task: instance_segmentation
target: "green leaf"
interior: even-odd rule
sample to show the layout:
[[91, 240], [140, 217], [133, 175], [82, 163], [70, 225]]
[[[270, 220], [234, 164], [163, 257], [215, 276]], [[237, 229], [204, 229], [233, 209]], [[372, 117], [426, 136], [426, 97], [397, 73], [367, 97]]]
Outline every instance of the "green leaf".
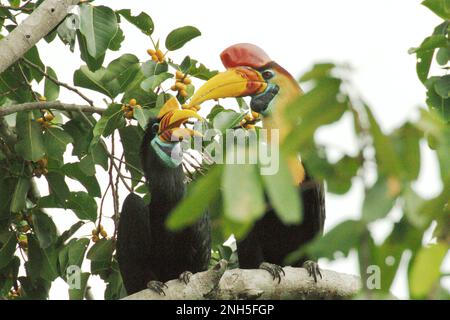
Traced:
[[69, 45], [71, 51], [74, 52], [77, 32], [77, 27], [79, 24], [79, 16], [77, 15], [71, 14], [66, 17], [66, 18], [57, 28], [57, 33], [59, 37], [64, 44]]
[[95, 165], [101, 165], [106, 171], [108, 168], [108, 163], [109, 157], [105, 148], [101, 143], [97, 143], [89, 151], [89, 152], [85, 157], [81, 159], [80, 164], [80, 168], [86, 175], [91, 176], [95, 175], [96, 171]]
[[[39, 52], [36, 46], [33, 46], [32, 48], [25, 53], [24, 58], [28, 60], [36, 65], [40, 67], [41, 70], [45, 70], [45, 66], [42, 61], [40, 57]], [[35, 79], [38, 83], [41, 82], [44, 77], [44, 75], [39, 71], [34, 68], [28, 68], [32, 78], [33, 79]]]
[[100, 140], [101, 136], [107, 137], [112, 134], [114, 130], [122, 128], [126, 125], [121, 108], [122, 106], [119, 104], [111, 104], [107, 109], [102, 115], [101, 119], [97, 122], [93, 130], [93, 138], [91, 143], [91, 147], [98, 143]]
[[105, 87], [109, 89], [112, 93], [114, 97], [121, 93], [123, 93], [126, 89], [134, 80], [140, 68], [139, 60], [135, 55], [129, 54], [125, 54], [111, 62], [108, 66], [104, 75], [101, 80]]
[[201, 35], [201, 33], [197, 28], [190, 26], [186, 26], [174, 30], [167, 36], [165, 44], [166, 48], [170, 51], [173, 51], [179, 49], [185, 45], [186, 43], [195, 38]]
[[[94, 72], [100, 69], [105, 59], [106, 53], [103, 55], [97, 58], [92, 57], [89, 53], [88, 50], [87, 46], [88, 46], [86, 38], [78, 29], [77, 33], [77, 37], [80, 51], [81, 59], [86, 62], [87, 66], [90, 71]], [[110, 41], [113, 43], [114, 39]]]
[[168, 227], [173, 230], [179, 230], [196, 222], [206, 211], [210, 204], [214, 202], [220, 195], [220, 183], [223, 167], [218, 164], [210, 169], [207, 175], [201, 177], [190, 185], [188, 191], [187, 195], [183, 200], [171, 213], [167, 221]]
[[441, 264], [450, 248], [447, 244], [439, 243], [420, 249], [414, 260], [409, 277], [409, 282], [411, 294], [413, 298], [420, 299], [426, 298], [428, 294], [430, 294], [434, 286], [440, 277], [440, 270]]
[[145, 91], [153, 91], [165, 81], [171, 78], [173, 78], [173, 75], [169, 73], [165, 72], [154, 76], [152, 76], [144, 80], [141, 84], [141, 88]]
[[445, 99], [450, 98], [450, 75], [446, 75], [441, 77], [435, 81], [434, 86], [435, 89], [437, 94], [441, 97]]
[[65, 242], [77, 232], [85, 223], [84, 221], [77, 221], [76, 223], [71, 226], [68, 230], [64, 231], [58, 239], [56, 246], [57, 247], [64, 245], [64, 241]]
[[[259, 175], [257, 165], [239, 164], [231, 164], [225, 166], [222, 181], [222, 190], [224, 202], [224, 212], [227, 217], [236, 222], [240, 222], [245, 223], [254, 222], [264, 214], [266, 207], [264, 196], [263, 187]], [[241, 192], [244, 190], [251, 190], [251, 192]]]
[[96, 59], [97, 59], [103, 56], [108, 48], [111, 41], [115, 36], [118, 29], [117, 17], [111, 8], [104, 6], [92, 6], [88, 4], [84, 4], [80, 6], [80, 31], [86, 39], [87, 44], [87, 48], [89, 55]]
[[362, 211], [362, 217], [364, 221], [371, 222], [386, 216], [392, 208], [395, 202], [395, 196], [390, 194], [391, 193], [388, 187], [388, 181], [380, 177], [377, 182], [367, 191], [364, 201]]
[[316, 80], [328, 77], [330, 76], [331, 72], [336, 66], [335, 64], [329, 63], [324, 63], [322, 64], [315, 64], [311, 70], [307, 72], [300, 78], [300, 82], [308, 82], [306, 81]]
[[49, 247], [54, 244], [57, 238], [57, 230], [55, 225], [52, 219], [46, 214], [38, 210], [34, 210], [31, 216], [33, 224], [33, 229], [35, 232], [41, 248], [45, 249]]
[[153, 21], [149, 15], [144, 12], [142, 12], [138, 15], [137, 16], [133, 16], [130, 9], [123, 9], [116, 12], [118, 13], [122, 16], [129, 22], [134, 25], [138, 28], [145, 34], [151, 36], [154, 30], [154, 25]]
[[394, 132], [393, 139], [394, 144], [396, 152], [399, 156], [399, 160], [403, 168], [404, 175], [410, 180], [416, 180], [418, 177], [420, 169], [420, 161], [421, 157], [420, 150], [420, 140], [423, 136], [423, 133], [411, 124], [411, 123], [407, 123]]
[[221, 112], [220, 112], [214, 117], [213, 122], [213, 127], [219, 130], [224, 133], [227, 129], [231, 129], [236, 127], [244, 117], [245, 115], [236, 112], [232, 110], [225, 110]]
[[90, 273], [86, 272], [84, 272], [80, 274], [80, 288], [71, 288], [68, 290], [69, 294], [69, 299], [72, 300], [83, 300], [85, 295], [87, 286], [88, 280], [90, 276]]
[[90, 240], [86, 238], [82, 238], [72, 242], [68, 245], [68, 265], [75, 265], [81, 268], [84, 257], [89, 244]]
[[114, 250], [114, 243], [110, 238], [109, 240], [105, 239], [101, 239], [90, 249], [86, 257], [92, 261], [110, 261], [112, 258], [112, 254]]
[[261, 175], [264, 186], [271, 203], [281, 221], [285, 224], [298, 224], [302, 221], [303, 213], [300, 191], [299, 187], [292, 184], [292, 178], [286, 162], [280, 156], [280, 162], [279, 167], [276, 173], [272, 175]]
[[63, 175], [59, 173], [55, 172], [50, 172], [45, 176], [48, 183], [49, 189], [50, 194], [55, 196], [55, 200], [60, 204], [64, 206], [67, 199], [70, 195], [70, 191], [66, 183]]
[[378, 123], [374, 117], [372, 112], [367, 105], [365, 108], [369, 121], [370, 127], [370, 132], [372, 133], [373, 143], [376, 153], [376, 157], [378, 169], [380, 173], [389, 176], [398, 176], [401, 171], [400, 161], [394, 147], [393, 141], [387, 136], [383, 133]]
[[68, 133], [61, 129], [56, 127], [50, 127], [52, 128], [47, 128], [43, 135], [46, 152], [48, 158], [59, 159], [64, 153], [68, 144], [72, 143], [73, 141], [72, 137]]
[[75, 71], [74, 76], [74, 85], [85, 88], [99, 92], [111, 98], [114, 97], [111, 89], [101, 81], [106, 72], [106, 68], [101, 68], [94, 72], [90, 71], [88, 67], [82, 66], [81, 68]]
[[428, 8], [436, 14], [443, 19], [448, 20], [450, 19], [450, 3], [446, 0], [426, 0], [422, 2], [422, 5], [426, 6]]
[[14, 253], [16, 249], [17, 240], [15, 234], [11, 233], [8, 239], [3, 245], [0, 249], [0, 269], [2, 269], [9, 264], [9, 262], [13, 259]]
[[62, 167], [62, 171], [66, 176], [79, 182], [85, 187], [87, 192], [94, 197], [101, 197], [101, 190], [98, 182], [95, 176], [88, 176], [84, 174], [80, 167], [79, 163], [67, 163]]
[[17, 213], [25, 209], [26, 205], [26, 201], [28, 192], [31, 186], [31, 184], [30, 179], [21, 177], [17, 180], [17, 184], [14, 192], [12, 196], [10, 207], [10, 211], [14, 213]]
[[[47, 78], [45, 80], [44, 95], [47, 99], [49, 101], [54, 101], [58, 99], [60, 90], [60, 87], [52, 81]], [[57, 76], [55, 72], [51, 67], [47, 67], [46, 71], [48, 75], [57, 80]]]
[[162, 73], [168, 72], [168, 64], [164, 62], [165, 63], [158, 63], [151, 60], [142, 64], [141, 69], [144, 76], [148, 78], [158, 75]]
[[142, 140], [143, 135], [143, 131], [139, 127], [130, 125], [126, 127], [119, 130], [121, 140], [124, 151], [126, 164], [125, 165], [126, 170], [129, 171], [133, 180], [132, 184], [136, 185], [138, 181], [142, 178], [142, 173], [140, 153], [140, 143]]
[[72, 192], [67, 201], [66, 206], [68, 209], [72, 209], [78, 218], [82, 220], [89, 220], [95, 222], [97, 218], [97, 204], [95, 200], [88, 194], [84, 192]]
[[17, 115], [17, 123], [16, 127], [19, 140], [15, 147], [17, 152], [26, 160], [35, 162], [43, 158], [45, 154], [45, 150], [43, 140], [41, 126], [37, 122], [32, 119], [32, 112], [19, 112]]
[[90, 71], [86, 66], [83, 66], [74, 73], [74, 83], [75, 85], [99, 92], [104, 94], [111, 98], [115, 97], [119, 94], [125, 92], [127, 89], [139, 75], [139, 68], [140, 70], [139, 60], [133, 55], [129, 54], [125, 54], [110, 63], [106, 69], [101, 68], [94, 72]]
[[121, 28], [119, 27], [116, 33], [116, 34], [112, 40], [109, 45], [109, 49], [113, 51], [119, 51], [122, 45], [122, 43], [125, 39], [125, 36]]
[[347, 220], [336, 226], [322, 237], [318, 237], [317, 239], [289, 255], [286, 260], [287, 264], [295, 263], [306, 255], [311, 258], [325, 258], [333, 260], [335, 252], [341, 252], [345, 255], [348, 255], [351, 249], [359, 247], [363, 233], [365, 232], [366, 228], [364, 222], [352, 220]]

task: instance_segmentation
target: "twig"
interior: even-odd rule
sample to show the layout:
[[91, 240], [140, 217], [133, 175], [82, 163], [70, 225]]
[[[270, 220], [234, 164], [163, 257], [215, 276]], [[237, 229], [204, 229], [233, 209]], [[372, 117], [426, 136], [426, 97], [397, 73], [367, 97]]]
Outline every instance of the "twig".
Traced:
[[23, 6], [17, 7], [9, 6], [0, 4], [0, 8], [3, 9], [14, 11], [19, 11], [23, 12], [30, 13], [34, 11], [34, 9], [25, 7], [32, 1], [27, 1], [27, 2], [22, 5]]
[[41, 69], [40, 66], [37, 65], [33, 63], [25, 58], [20, 59], [26, 64], [32, 67], [38, 71], [45, 77], [57, 85], [65, 88], [73, 92], [74, 92], [87, 102], [87, 103], [93, 107], [94, 106], [94, 102], [77, 89], [73, 87], [68, 84], [62, 82], [49, 75], [46, 71]]
[[0, 108], [0, 117], [22, 111], [49, 109], [65, 111], [72, 112], [82, 112], [95, 113], [102, 114], [106, 109], [94, 107], [86, 105], [67, 104], [59, 101], [55, 101], [53, 102], [32, 102], [14, 105], [6, 106]]
[[122, 159], [115, 157], [114, 158], [114, 159], [137, 171], [139, 174], [144, 175], [144, 172], [140, 169], [134, 166], [127, 162]]

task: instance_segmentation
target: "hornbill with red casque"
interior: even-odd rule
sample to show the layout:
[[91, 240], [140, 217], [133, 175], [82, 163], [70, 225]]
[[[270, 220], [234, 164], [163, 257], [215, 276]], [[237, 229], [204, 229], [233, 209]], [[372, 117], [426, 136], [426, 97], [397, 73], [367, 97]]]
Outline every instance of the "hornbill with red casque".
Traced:
[[190, 129], [180, 127], [191, 118], [202, 119], [196, 112], [189, 110], [182, 110], [175, 98], [171, 98], [163, 107], [156, 118], [150, 119], [141, 145], [141, 160], [151, 197], [148, 207], [140, 197], [132, 193], [125, 199], [122, 209], [119, 223], [117, 239], [117, 256], [124, 285], [128, 294], [134, 293], [149, 288], [164, 295], [164, 282], [178, 277], [186, 283], [189, 279], [190, 272], [206, 271], [211, 252], [211, 240], [209, 218], [207, 212], [193, 225], [180, 231], [175, 232], [168, 230], [165, 224], [169, 214], [183, 198], [185, 193], [185, 175], [181, 164], [182, 158], [180, 140], [188, 135], [192, 136], [195, 132]]
[[[303, 93], [298, 83], [288, 72], [275, 62], [260, 48], [254, 45], [245, 43], [231, 46], [221, 53], [221, 59], [227, 71], [220, 73], [205, 83], [191, 99], [190, 105], [198, 105], [207, 100], [231, 97], [238, 97], [251, 96], [250, 106], [252, 110], [262, 115], [263, 128], [269, 131], [275, 129], [279, 131], [280, 144], [285, 139], [289, 139], [290, 125], [284, 120], [285, 107]], [[282, 265], [286, 256], [322, 233], [325, 219], [325, 206], [323, 185], [309, 176], [298, 156], [287, 158], [287, 164], [295, 184], [299, 186], [299, 195], [302, 199], [303, 207], [303, 219], [300, 225], [284, 225], [271, 207], [256, 223], [244, 240], [238, 241], [237, 246], [240, 268], [261, 268], [270, 272], [275, 279], [281, 280]], [[303, 266], [308, 269], [310, 275], [317, 281], [317, 275], [321, 276], [317, 263], [309, 260], [305, 257], [295, 263], [294, 266]], [[251, 192], [251, 190], [246, 190], [242, 192]]]

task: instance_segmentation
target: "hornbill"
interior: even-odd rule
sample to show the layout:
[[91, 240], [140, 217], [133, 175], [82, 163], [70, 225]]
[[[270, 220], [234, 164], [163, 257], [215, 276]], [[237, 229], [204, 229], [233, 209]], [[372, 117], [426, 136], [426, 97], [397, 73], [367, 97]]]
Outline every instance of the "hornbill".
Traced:
[[[303, 93], [297, 81], [283, 68], [275, 62], [260, 48], [254, 45], [245, 43], [231, 46], [222, 52], [221, 59], [227, 71], [220, 73], [205, 83], [191, 99], [190, 105], [198, 105], [207, 100], [231, 97], [238, 97], [251, 96], [250, 109], [262, 115], [263, 127], [269, 131], [275, 129], [279, 131], [280, 144], [285, 139], [289, 139], [290, 126], [285, 120], [285, 107]], [[323, 185], [315, 180], [308, 174], [299, 157], [295, 156], [286, 160], [294, 182], [299, 188], [299, 195], [302, 199], [303, 207], [303, 221], [297, 225], [284, 225], [269, 204], [266, 212], [262, 218], [255, 223], [252, 229], [243, 241], [238, 241], [237, 246], [239, 263], [241, 268], [261, 268], [270, 272], [275, 279], [281, 280], [282, 264], [287, 255], [305, 244], [323, 232], [325, 217], [325, 206]], [[321, 278], [320, 270], [316, 262], [310, 261], [305, 257], [295, 263], [294, 266], [304, 266], [316, 282], [318, 274]]]
[[141, 146], [141, 161], [150, 193], [151, 199], [148, 207], [140, 197], [132, 193], [127, 196], [122, 207], [117, 236], [117, 256], [120, 270], [127, 293], [131, 294], [149, 288], [164, 295], [164, 282], [178, 277], [187, 283], [191, 272], [206, 271], [211, 252], [211, 241], [209, 216], [206, 212], [194, 225], [180, 231], [173, 232], [166, 228], [166, 220], [169, 214], [183, 198], [185, 193], [185, 176], [182, 166], [182, 150], [179, 142], [183, 137], [195, 135], [195, 130], [180, 127], [192, 118], [202, 119], [196, 112], [189, 110], [182, 110], [175, 98], [171, 98], [163, 107], [156, 118], [151, 118], [146, 129]]

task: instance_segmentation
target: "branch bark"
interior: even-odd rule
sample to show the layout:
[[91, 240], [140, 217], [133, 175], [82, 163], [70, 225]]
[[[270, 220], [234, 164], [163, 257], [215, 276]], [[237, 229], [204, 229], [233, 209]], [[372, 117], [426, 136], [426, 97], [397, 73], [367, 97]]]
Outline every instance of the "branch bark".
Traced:
[[353, 297], [359, 292], [361, 285], [359, 277], [327, 270], [321, 270], [323, 276], [316, 284], [304, 268], [283, 267], [285, 274], [280, 283], [274, 281], [269, 273], [263, 270], [256, 270], [240, 269], [226, 270], [226, 262], [222, 261], [213, 269], [192, 275], [190, 282], [186, 285], [178, 280], [171, 280], [166, 283], [165, 296], [149, 290], [144, 290], [123, 299], [130, 300], [202, 300], [206, 299], [229, 300], [244, 299], [249, 300], [258, 299], [265, 300], [270, 299], [274, 300], [291, 299], [345, 299]]
[[38, 109], [48, 109], [65, 111], [74, 112], [81, 112], [102, 114], [106, 109], [94, 107], [89, 105], [80, 105], [63, 103], [59, 101], [53, 101], [51, 102], [33, 102], [21, 104], [6, 106], [0, 108], [0, 117], [3, 117], [7, 115], [22, 111], [26, 111]]
[[46, 0], [28, 17], [6, 37], [0, 41], [0, 74], [19, 59], [41, 39], [54, 29], [67, 15], [71, 6], [78, 4], [80, 0]]

